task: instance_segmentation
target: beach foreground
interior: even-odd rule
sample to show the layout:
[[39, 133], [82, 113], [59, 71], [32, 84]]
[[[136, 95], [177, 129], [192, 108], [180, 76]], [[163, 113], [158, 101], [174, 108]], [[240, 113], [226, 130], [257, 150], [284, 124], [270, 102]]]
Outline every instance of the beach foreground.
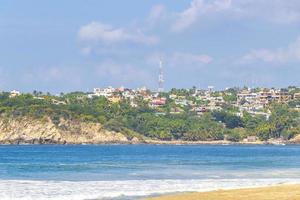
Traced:
[[159, 197], [150, 198], [146, 200], [198, 200], [202, 199], [209, 200], [244, 200], [242, 199], [249, 200], [279, 200], [277, 199], [284, 200], [300, 200], [300, 185], [280, 185], [282, 186], [277, 186], [257, 188], [245, 189], [225, 190], [221, 190], [208, 192], [194, 193], [184, 193], [176, 195], [171, 195]]

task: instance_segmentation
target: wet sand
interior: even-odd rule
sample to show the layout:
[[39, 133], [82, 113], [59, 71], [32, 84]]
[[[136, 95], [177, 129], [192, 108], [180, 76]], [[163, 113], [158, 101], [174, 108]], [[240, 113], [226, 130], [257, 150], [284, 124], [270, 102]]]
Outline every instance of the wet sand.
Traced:
[[213, 191], [209, 192], [189, 193], [184, 193], [159, 197], [150, 198], [146, 200], [300, 200], [300, 185], [280, 185], [282, 186], [277, 186], [257, 188], [245, 189], [223, 190]]

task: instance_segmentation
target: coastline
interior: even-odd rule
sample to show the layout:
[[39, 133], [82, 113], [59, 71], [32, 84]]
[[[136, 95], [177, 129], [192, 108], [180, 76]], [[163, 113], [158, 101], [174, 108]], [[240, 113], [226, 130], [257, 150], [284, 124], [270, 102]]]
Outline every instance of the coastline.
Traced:
[[300, 144], [300, 142], [288, 141], [283, 142], [285, 143], [275, 143], [266, 141], [246, 142], [243, 141], [239, 142], [234, 142], [225, 140], [205, 141], [195, 141], [173, 140], [169, 141], [165, 140], [152, 140], [136, 141], [138, 140], [130, 141], [131, 140], [125, 141], [114, 141], [92, 142], [59, 142], [55, 141], [39, 142], [34, 142], [30, 141], [12, 141], [6, 142], [0, 141], [0, 145], [225, 145], [223, 146], [230, 145], [274, 145], [278, 146], [285, 145], [295, 145]]
[[279, 200], [277, 199], [286, 200], [293, 200], [300, 199], [300, 184], [283, 184], [285, 185], [280, 185], [264, 187], [249, 188], [243, 189], [218, 190], [214, 191], [204, 192], [199, 192], [183, 193], [167, 195], [158, 197], [147, 198], [143, 200], [196, 200], [200, 199], [211, 200], [244, 200], [242, 199], [249, 200]]
[[230, 145], [275, 145], [296, 144], [300, 144], [298, 143], [289, 143], [289, 142], [282, 144], [275, 144], [268, 142], [235, 142], [219, 140], [215, 141], [185, 141], [179, 140], [169, 141], [151, 140], [147, 140], [145, 141], [115, 141], [95, 142], [80, 142], [76, 143], [72, 142], [66, 142], [62, 143], [56, 142], [34, 143], [24, 141], [22, 142], [0, 142], [0, 145], [225, 145], [223, 146]]
[[149, 144], [166, 145], [261, 145], [268, 144], [268, 143], [260, 141], [252, 142], [233, 142], [225, 140], [206, 141], [192, 141], [174, 140], [170, 141], [156, 140], [147, 140], [146, 139], [145, 144]]
[[126, 131], [119, 130], [117, 131], [109, 130], [99, 123], [93, 122], [82, 122], [71, 120], [60, 120], [59, 124], [55, 124], [49, 119], [44, 121], [26, 117], [24, 118], [12, 118], [8, 120], [0, 119], [0, 144], [7, 145], [19, 145], [38, 144], [73, 145], [79, 145], [92, 144], [96, 145], [105, 144], [142, 144], [165, 145], [269, 145], [300, 144], [300, 135], [290, 140], [276, 139], [270, 139], [267, 141], [261, 141], [257, 138], [253, 139], [246, 138], [236, 142], [225, 139], [221, 140], [212, 140], [192, 141], [179, 139], [175, 140], [163, 140], [150, 138], [137, 133], [133, 134], [126, 133]]

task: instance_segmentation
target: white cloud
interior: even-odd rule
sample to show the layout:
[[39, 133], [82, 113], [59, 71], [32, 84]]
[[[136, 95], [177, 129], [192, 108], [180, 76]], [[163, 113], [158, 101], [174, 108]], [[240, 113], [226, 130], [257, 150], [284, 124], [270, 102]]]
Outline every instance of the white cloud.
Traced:
[[95, 72], [97, 76], [107, 83], [112, 84], [124, 85], [137, 84], [148, 85], [153, 85], [153, 78], [149, 72], [142, 68], [127, 64], [121, 64], [116, 62], [112, 60], [106, 60], [96, 66], [95, 68]]
[[298, 0], [243, 0], [235, 0], [237, 1], [233, 1], [233, 7], [237, 8], [240, 12], [238, 13], [242, 16], [246, 16], [247, 17], [263, 19], [274, 22], [279, 23], [288, 23], [299, 22], [300, 20], [300, 1]]
[[182, 31], [188, 28], [196, 22], [200, 17], [202, 15], [219, 12], [222, 11], [229, 9], [231, 6], [231, 0], [214, 0], [210, 1], [202, 0], [193, 0], [190, 5], [190, 7], [180, 13], [176, 14], [178, 15], [176, 20], [172, 27], [173, 32], [174, 31]]
[[203, 54], [192, 54], [188, 53], [176, 52], [171, 57], [171, 62], [175, 64], [175, 63], [186, 64], [204, 64], [208, 64], [212, 62], [213, 60], [213, 58], [207, 55]]
[[159, 59], [162, 58], [165, 65], [172, 67], [172, 68], [176, 67], [184, 67], [195, 68], [209, 64], [213, 62], [213, 58], [208, 55], [204, 54], [197, 54], [178, 52], [174, 52], [176, 53], [167, 54], [155, 53], [151, 55], [146, 58], [147, 63], [153, 66], [157, 65], [158, 67]]
[[180, 32], [185, 30], [191, 27], [195, 24], [201, 20], [204, 24], [206, 22], [209, 16], [214, 16], [225, 18], [257, 19], [277, 23], [296, 23], [300, 22], [300, 0], [233, 0], [192, 0], [189, 7], [181, 12], [175, 13], [175, 16], [171, 25], [171, 30], [176, 32]]
[[151, 8], [150, 13], [148, 17], [148, 21], [151, 25], [155, 23], [161, 19], [165, 14], [166, 13], [165, 8], [163, 5], [159, 4], [160, 5], [156, 5]]
[[123, 42], [129, 42], [150, 45], [156, 44], [158, 42], [158, 38], [154, 36], [148, 36], [141, 32], [140, 30], [130, 31], [126, 29], [120, 28], [115, 28], [110, 25], [98, 22], [92, 22], [88, 24], [81, 27], [78, 34], [80, 40], [88, 42], [94, 42], [106, 44], [111, 44]]
[[242, 58], [243, 63], [244, 62], [248, 62], [261, 61], [273, 63], [284, 63], [296, 61], [300, 62], [300, 37], [298, 37], [293, 43], [289, 44], [287, 48], [281, 48], [274, 50], [266, 49], [262, 49], [252, 50]]
[[86, 55], [90, 55], [91, 54], [92, 48], [90, 47], [85, 47], [81, 48], [80, 52], [81, 50], [81, 54]]

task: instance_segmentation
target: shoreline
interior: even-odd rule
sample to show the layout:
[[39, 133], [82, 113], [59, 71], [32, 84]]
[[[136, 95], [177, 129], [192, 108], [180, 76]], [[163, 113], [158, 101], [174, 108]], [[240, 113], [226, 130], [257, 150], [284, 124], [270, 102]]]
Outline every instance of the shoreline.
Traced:
[[197, 200], [201, 199], [210, 200], [244, 200], [242, 199], [249, 200], [279, 200], [277, 199], [286, 200], [293, 200], [300, 199], [300, 184], [280, 184], [276, 185], [269, 186], [253, 187], [234, 189], [223, 189], [211, 191], [203, 192], [186, 192], [174, 194], [165, 195], [154, 197], [145, 198], [142, 200]]
[[0, 144], [4, 146], [9, 145], [225, 145], [223, 146], [230, 145], [271, 145], [278, 146], [291, 145], [295, 145], [300, 144], [300, 142], [288, 141], [287, 141], [283, 143], [275, 143], [266, 141], [246, 142], [243, 141], [239, 142], [233, 142], [225, 140], [207, 141], [192, 141], [174, 140], [170, 141], [156, 140], [145, 140], [143, 141], [121, 141], [123, 142], [117, 141], [98, 142], [76, 143], [67, 143], [69, 142], [63, 143], [56, 142], [42, 143], [20, 142], [21, 143], [13, 142], [5, 142], [1, 141]]
[[[0, 185], [3, 185], [0, 189], [2, 197], [11, 197], [15, 195], [13, 199], [23, 199], [24, 197], [22, 191], [26, 190], [28, 199], [44, 199], [50, 196], [54, 199], [123, 199], [150, 200], [200, 200], [198, 199], [208, 200], [275, 200], [279, 199], [284, 200], [296, 200], [296, 198], [290, 198], [286, 199], [282, 198], [258, 198], [258, 195], [264, 195], [264, 197], [275, 191], [281, 191], [280, 194], [273, 195], [276, 197], [284, 196], [295, 197], [297, 194], [300, 199], [300, 185], [295, 183], [289, 183], [281, 184], [281, 183], [265, 185], [253, 187], [227, 187], [227, 189], [213, 189], [204, 190], [198, 185], [196, 190], [189, 189], [190, 185], [194, 188], [195, 184], [184, 184], [187, 190], [183, 189], [181, 184], [177, 185], [177, 189], [172, 188], [176, 182], [168, 181], [164, 183], [163, 189], [158, 188], [159, 180], [149, 180], [145, 182], [143, 180], [123, 181], [64, 181], [42, 180], [0, 180]], [[254, 199], [248, 197], [254, 193], [256, 194]], [[297, 191], [297, 193], [292, 193], [286, 194], [290, 191]], [[57, 191], [54, 197], [53, 195], [53, 191]], [[75, 198], [79, 196], [80, 194], [81, 198]], [[64, 191], [60, 189], [64, 187]]]
[[155, 140], [146, 140], [145, 143], [150, 144], [156, 144], [161, 145], [159, 144], [166, 145], [203, 145], [262, 145], [267, 144], [267, 143], [259, 141], [255, 142], [233, 142], [225, 140], [206, 141], [191, 141], [175, 140], [171, 141]]

